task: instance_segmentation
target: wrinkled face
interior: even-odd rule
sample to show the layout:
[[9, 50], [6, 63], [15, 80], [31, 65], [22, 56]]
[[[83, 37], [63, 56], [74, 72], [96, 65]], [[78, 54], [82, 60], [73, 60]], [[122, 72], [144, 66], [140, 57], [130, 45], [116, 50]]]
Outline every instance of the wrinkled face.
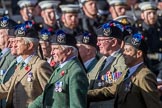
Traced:
[[42, 41], [44, 42], [40, 42], [41, 47], [43, 54], [44, 57], [49, 57], [50, 55], [50, 48], [51, 50], [50, 45], [48, 42]]
[[110, 7], [110, 11], [112, 15], [113, 19], [119, 16], [125, 15], [126, 13], [126, 7], [124, 6], [119, 6], [121, 5], [117, 6], [112, 6]]
[[13, 55], [17, 55], [17, 51], [16, 47], [17, 49], [16, 38], [9, 38], [10, 44], [9, 43], [9, 47], [11, 50], [11, 54]]
[[148, 10], [144, 11], [141, 15], [141, 16], [145, 23], [149, 24], [150, 25], [154, 25], [157, 21], [157, 11], [155, 10]]
[[15, 39], [17, 47], [16, 46], [17, 51], [17, 55], [25, 55], [28, 51], [29, 43], [26, 43], [24, 39], [21, 37], [16, 37], [16, 39]]
[[84, 12], [89, 14], [92, 15], [96, 15], [97, 13], [96, 1], [89, 1], [85, 2], [85, 3], [83, 7]]
[[55, 62], [60, 64], [60, 63], [64, 62], [67, 58], [67, 55], [68, 49], [65, 49], [63, 48], [59, 45], [51, 45], [51, 54], [53, 57]]
[[23, 18], [26, 18], [24, 20], [26, 21], [32, 19], [30, 18], [34, 15], [33, 11], [34, 13], [34, 7], [24, 7], [26, 8], [22, 8], [20, 11], [22, 17], [23, 15]]
[[64, 13], [62, 17], [62, 20], [65, 26], [72, 29], [77, 27], [79, 22], [78, 15], [77, 13]]
[[106, 56], [109, 56], [110, 55], [109, 51], [110, 51], [113, 43], [112, 40], [112, 38], [108, 37], [97, 37], [97, 46], [99, 47], [100, 53]]
[[5, 29], [0, 29], [0, 49], [1, 49], [6, 45], [4, 44], [8, 43], [8, 37], [7, 30]]
[[89, 47], [83, 44], [76, 44], [77, 48], [78, 48], [81, 59], [84, 60], [85, 57], [86, 59], [87, 54], [89, 49], [86, 47]]
[[133, 66], [135, 61], [136, 61], [137, 57], [137, 50], [133, 47], [130, 45], [125, 44], [124, 46], [124, 50], [123, 54], [125, 59], [125, 64], [130, 67]]
[[50, 26], [54, 24], [55, 22], [55, 13], [54, 9], [46, 9], [42, 11], [41, 14], [41, 15], [44, 20], [45, 24], [50, 25]]

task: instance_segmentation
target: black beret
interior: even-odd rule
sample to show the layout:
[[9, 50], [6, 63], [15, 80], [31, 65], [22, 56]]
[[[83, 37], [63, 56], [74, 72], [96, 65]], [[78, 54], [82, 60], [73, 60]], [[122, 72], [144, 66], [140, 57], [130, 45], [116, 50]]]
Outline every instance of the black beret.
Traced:
[[54, 36], [53, 36], [51, 40], [51, 44], [58, 45], [67, 45], [76, 47], [76, 42], [75, 37], [68, 35], [68, 33], [64, 32], [64, 31], [60, 29], [56, 31]]
[[24, 37], [35, 38], [39, 39], [38, 36], [38, 32], [33, 28], [35, 27], [31, 26], [29, 28], [29, 24], [28, 26], [24, 24], [21, 24], [15, 27], [15, 33], [16, 37]]
[[0, 21], [0, 29], [10, 29], [14, 28], [17, 24], [16, 22], [10, 19], [6, 16], [5, 16], [1, 18]]
[[96, 36], [95, 36], [88, 32], [83, 32], [85, 33], [82, 33], [75, 37], [77, 42], [78, 43], [90, 45], [94, 47], [96, 47], [96, 45], [97, 41]]
[[124, 26], [120, 23], [116, 21], [111, 21], [109, 22], [104, 24], [97, 29], [97, 36], [100, 37], [112, 37], [117, 38], [123, 40], [123, 36]]

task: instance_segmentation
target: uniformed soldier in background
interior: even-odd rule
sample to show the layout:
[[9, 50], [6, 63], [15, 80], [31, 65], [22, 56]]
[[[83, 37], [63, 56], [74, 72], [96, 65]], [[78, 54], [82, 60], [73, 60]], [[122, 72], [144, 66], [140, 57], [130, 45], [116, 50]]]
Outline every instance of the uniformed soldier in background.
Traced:
[[34, 12], [36, 4], [37, 4], [37, 0], [19, 0], [18, 3], [17, 3], [20, 8], [20, 15], [15, 15], [10, 18], [12, 19], [19, 24], [26, 22], [24, 21], [29, 21], [29, 20], [33, 22], [33, 24], [37, 25], [36, 28], [37, 29], [39, 30], [40, 28], [39, 27], [39, 23], [40, 25], [43, 21], [43, 19], [39, 16], [34, 16]]
[[96, 0], [80, 0], [82, 11], [82, 15], [79, 17], [81, 18], [80, 21], [82, 25], [82, 27], [84, 31], [89, 31], [87, 32], [93, 33], [94, 36], [96, 36], [96, 31], [97, 29], [100, 25], [99, 21], [100, 22], [99, 16], [96, 14], [98, 13], [97, 8]]
[[60, 6], [62, 13], [61, 17], [62, 25], [62, 30], [68, 34], [69, 35], [75, 37], [77, 34], [82, 32], [82, 27], [80, 25], [78, 16], [79, 10], [80, 12], [79, 5], [77, 4], [67, 4], [65, 5], [60, 5]]
[[147, 51], [146, 62], [147, 65], [151, 71], [158, 75], [158, 73], [162, 71], [162, 39], [162, 23], [160, 22], [159, 21], [157, 17], [157, 6], [155, 2], [144, 2], [140, 4], [139, 3], [139, 8], [140, 8], [142, 12], [141, 15], [141, 19], [144, 21], [141, 23], [137, 24], [137, 28], [142, 32], [145, 37], [145, 40], [148, 47]]
[[144, 42], [143, 37], [141, 34], [137, 33], [127, 37], [125, 40], [124, 51], [123, 53], [126, 65], [129, 67], [129, 70], [124, 72], [124, 73], [114, 85], [109, 87], [105, 87], [101, 89], [97, 89], [88, 91], [88, 101], [98, 101], [109, 100], [115, 98], [114, 108], [162, 108], [162, 104], [160, 101], [159, 94], [157, 88], [157, 83], [155, 74], [150, 71], [144, 63], [144, 58], [146, 49], [145, 48], [147, 47]]
[[84, 65], [86, 69], [88, 74], [91, 70], [92, 70], [98, 61], [99, 57], [97, 55], [96, 37], [91, 34], [92, 33], [86, 32], [82, 32], [84, 33], [79, 34], [75, 37], [77, 42], [76, 46], [77, 46], [81, 59], [84, 64]]
[[[123, 34], [122, 30], [123, 26], [122, 25], [118, 26], [116, 25], [121, 24], [115, 21], [110, 21], [110, 22], [103, 24], [97, 31], [98, 35], [97, 40], [97, 45], [101, 54], [104, 55], [98, 62], [92, 70], [87, 74], [89, 79], [90, 84], [89, 88], [90, 90], [98, 88], [101, 88], [106, 86], [110, 86], [114, 84], [120, 77], [125, 69], [127, 69], [127, 67], [125, 64], [124, 58], [123, 57], [122, 50], [121, 46], [123, 38]], [[109, 106], [110, 108], [114, 108], [113, 107], [114, 100], [110, 101], [104, 101], [93, 103], [90, 104], [90, 108], [101, 108], [99, 107], [106, 108]]]
[[59, 17], [57, 11], [58, 6], [60, 2], [61, 1], [53, 1], [49, 0], [45, 0], [40, 2], [39, 2], [38, 6], [39, 5], [41, 9], [41, 15], [44, 21], [43, 25], [40, 26], [44, 26], [41, 28], [45, 28], [48, 29], [52, 34], [52, 31], [54, 35], [54, 31], [60, 28], [61, 28], [61, 26], [60, 19], [56, 18]]
[[126, 25], [129, 24], [133, 24], [134, 20], [133, 22], [133, 18], [132, 15], [126, 15], [127, 7], [128, 7], [127, 2], [126, 0], [108, 0], [108, 2], [110, 6], [109, 10], [111, 14], [112, 19], [111, 17], [110, 19], [116, 20]]

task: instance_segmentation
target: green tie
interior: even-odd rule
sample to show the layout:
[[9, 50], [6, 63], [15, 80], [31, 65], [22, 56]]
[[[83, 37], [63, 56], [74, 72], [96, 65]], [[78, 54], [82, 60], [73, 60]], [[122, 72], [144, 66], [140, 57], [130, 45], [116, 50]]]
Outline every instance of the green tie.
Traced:
[[21, 62], [20, 65], [20, 70], [24, 67], [25, 63], [26, 62]]

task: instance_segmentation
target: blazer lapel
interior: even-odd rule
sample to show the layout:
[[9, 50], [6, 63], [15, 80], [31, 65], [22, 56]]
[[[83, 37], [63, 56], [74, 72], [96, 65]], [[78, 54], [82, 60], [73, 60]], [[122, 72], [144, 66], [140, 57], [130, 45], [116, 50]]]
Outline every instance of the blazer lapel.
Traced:
[[28, 64], [21, 69], [20, 70], [21, 64], [19, 64], [19, 68], [18, 66], [20, 72], [18, 73], [22, 73], [19, 75], [21, 76], [17, 78], [18, 81], [22, 81], [20, 80], [24, 78], [23, 77], [27, 74], [32, 70], [32, 66], [36, 61], [39, 57], [37, 56], [32, 56], [32, 57]]

